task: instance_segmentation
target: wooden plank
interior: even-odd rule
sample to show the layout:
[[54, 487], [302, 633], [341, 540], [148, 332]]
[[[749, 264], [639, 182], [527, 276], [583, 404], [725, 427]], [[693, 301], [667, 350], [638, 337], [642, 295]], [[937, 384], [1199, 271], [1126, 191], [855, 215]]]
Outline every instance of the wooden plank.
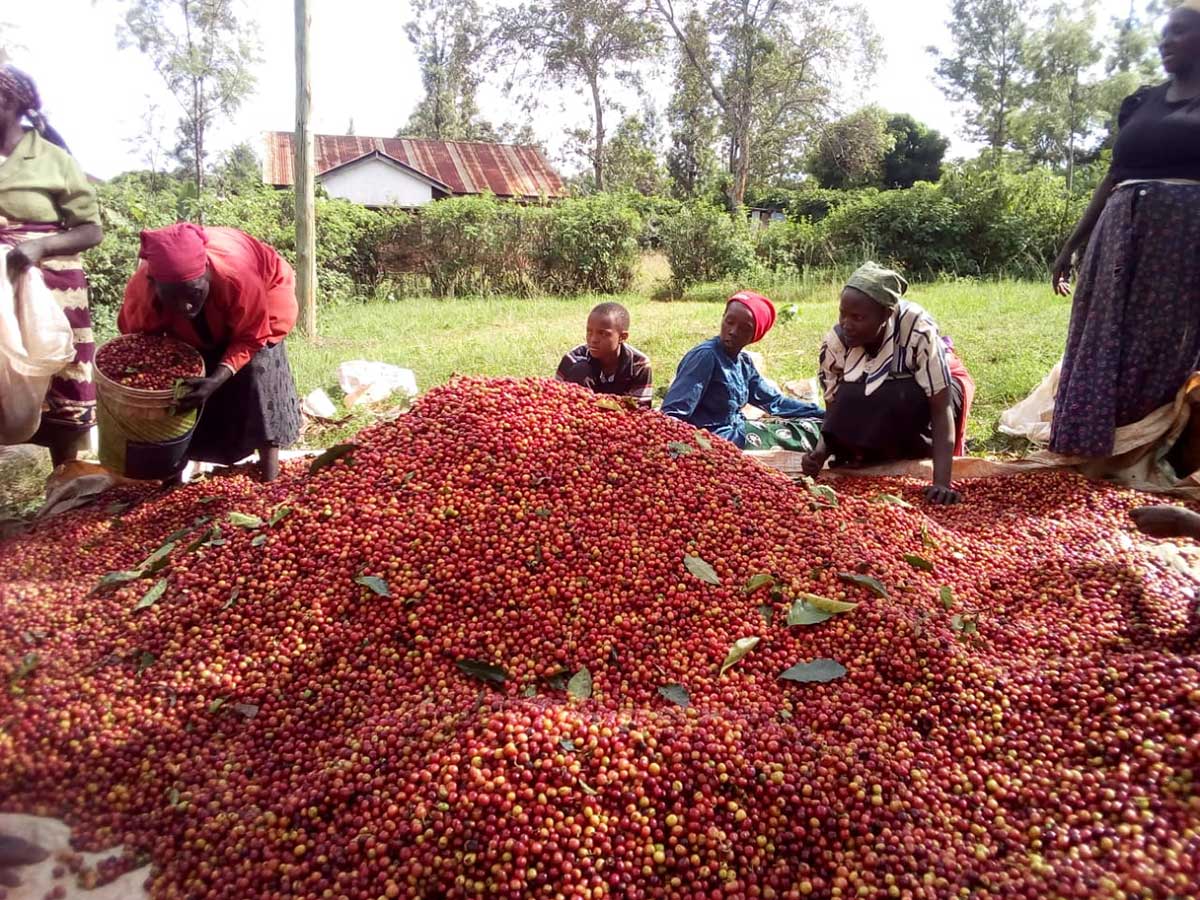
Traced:
[[296, 213], [296, 269], [297, 297], [300, 307], [302, 328], [311, 342], [317, 335], [316, 302], [315, 227], [314, 144], [310, 123], [311, 112], [310, 41], [311, 17], [308, 0], [295, 0], [296, 110], [296, 123], [294, 139], [294, 182]]

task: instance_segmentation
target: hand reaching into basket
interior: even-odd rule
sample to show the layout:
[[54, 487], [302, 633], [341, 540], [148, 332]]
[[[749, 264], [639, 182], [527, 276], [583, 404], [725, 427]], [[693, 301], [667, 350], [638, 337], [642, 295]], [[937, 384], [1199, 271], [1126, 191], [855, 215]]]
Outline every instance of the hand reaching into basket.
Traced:
[[183, 379], [181, 383], [183, 390], [180, 391], [177, 407], [184, 410], [200, 408], [234, 373], [226, 365], [219, 365], [212, 376], [204, 378], [195, 378]]

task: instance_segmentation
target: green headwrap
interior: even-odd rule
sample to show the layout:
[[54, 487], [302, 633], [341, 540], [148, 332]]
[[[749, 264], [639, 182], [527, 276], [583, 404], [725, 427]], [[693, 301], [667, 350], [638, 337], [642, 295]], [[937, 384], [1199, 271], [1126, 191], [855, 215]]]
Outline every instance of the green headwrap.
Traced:
[[898, 273], [872, 262], [866, 262], [850, 276], [846, 286], [861, 291], [886, 308], [895, 308], [908, 288], [908, 282]]

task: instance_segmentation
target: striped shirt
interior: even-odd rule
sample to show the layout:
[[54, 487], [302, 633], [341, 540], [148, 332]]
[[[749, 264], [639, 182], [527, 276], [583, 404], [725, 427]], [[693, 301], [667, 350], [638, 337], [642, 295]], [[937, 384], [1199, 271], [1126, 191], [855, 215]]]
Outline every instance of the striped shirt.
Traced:
[[563, 356], [556, 373], [557, 380], [582, 385], [596, 393], [634, 397], [642, 407], [650, 407], [652, 399], [652, 373], [650, 361], [643, 353], [627, 343], [622, 343], [616, 371], [610, 376], [605, 374], [600, 362], [592, 356], [586, 344], [579, 345]]
[[847, 348], [844, 342], [840, 326], [835, 326], [824, 339], [819, 356], [819, 379], [827, 403], [834, 399], [840, 384], [866, 381], [865, 394], [869, 396], [892, 374], [913, 377], [929, 397], [949, 388], [951, 380], [945, 347], [935, 322], [926, 310], [914, 303], [902, 301], [886, 325], [885, 336], [877, 352], [869, 355], [864, 347]]

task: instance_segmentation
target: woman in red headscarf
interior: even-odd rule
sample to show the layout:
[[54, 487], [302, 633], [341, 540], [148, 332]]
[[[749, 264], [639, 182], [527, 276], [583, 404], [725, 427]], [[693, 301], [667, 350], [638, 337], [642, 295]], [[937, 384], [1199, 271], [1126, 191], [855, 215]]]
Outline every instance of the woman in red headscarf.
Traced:
[[278, 473], [278, 449], [297, 440], [300, 423], [299, 400], [283, 343], [298, 316], [293, 269], [275, 249], [236, 229], [182, 223], [166, 228], [141, 232], [141, 266], [128, 284], [117, 324], [122, 333], [168, 334], [192, 345], [205, 357], [207, 377], [189, 380], [181, 407], [202, 409], [188, 453], [189, 460], [232, 465], [257, 450], [264, 480], [273, 480]]
[[[778, 445], [793, 450], [811, 450], [819, 438], [822, 410], [813, 404], [784, 396], [773, 384], [762, 377], [744, 348], [764, 338], [775, 322], [775, 308], [768, 298], [750, 291], [742, 291], [732, 296], [727, 303], [719, 335], [706, 341], [689, 351], [681, 361], [662, 406], [661, 412], [706, 430], [739, 446], [755, 449]], [[756, 423], [747, 423], [742, 411], [747, 404], [758, 407], [774, 418]]]

